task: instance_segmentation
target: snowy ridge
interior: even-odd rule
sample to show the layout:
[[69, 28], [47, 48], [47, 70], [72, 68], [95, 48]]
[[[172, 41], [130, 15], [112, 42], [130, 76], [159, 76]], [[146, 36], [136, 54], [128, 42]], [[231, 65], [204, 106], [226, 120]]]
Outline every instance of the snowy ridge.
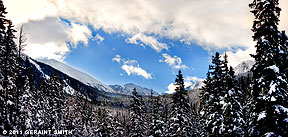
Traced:
[[239, 64], [234, 68], [235, 74], [236, 75], [237, 75], [249, 72], [252, 67], [253, 66], [255, 62], [252, 60], [246, 60], [248, 61], [244, 61]]
[[194, 90], [202, 88], [205, 84], [204, 85], [203, 80], [199, 80], [195, 81], [192, 83], [193, 84], [185, 88], [188, 90]]
[[39, 73], [40, 71], [42, 75], [46, 78], [51, 78], [43, 72], [41, 68], [33, 59], [29, 58], [30, 63], [34, 65], [35, 66], [38, 71], [39, 69]]
[[[135, 87], [137, 92], [140, 95], [151, 95], [151, 89], [148, 89], [137, 85], [132, 83], [128, 83], [124, 85], [108, 85], [113, 89], [115, 89], [113, 90], [120, 94], [132, 95], [132, 92]], [[160, 95], [159, 93], [152, 90], [153, 95]]]
[[54, 68], [60, 71], [73, 78], [78, 80], [83, 83], [87, 85], [95, 88], [101, 91], [113, 93], [115, 93], [115, 91], [107, 85], [99, 81], [92, 77], [87, 74], [73, 68], [65, 64], [60, 62], [53, 59], [38, 59], [37, 61], [41, 62], [45, 64], [49, 65]]

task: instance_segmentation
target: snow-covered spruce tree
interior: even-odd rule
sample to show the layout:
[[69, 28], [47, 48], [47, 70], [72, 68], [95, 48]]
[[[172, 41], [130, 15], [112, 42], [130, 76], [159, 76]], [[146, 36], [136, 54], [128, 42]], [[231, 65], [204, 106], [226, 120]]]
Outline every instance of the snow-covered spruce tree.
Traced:
[[98, 109], [97, 112], [97, 117], [96, 121], [97, 120], [96, 124], [95, 135], [99, 137], [109, 137], [111, 133], [110, 130], [111, 132], [111, 121], [109, 120], [112, 120], [108, 118], [109, 114], [105, 107], [101, 105]]
[[80, 93], [80, 90], [77, 86], [73, 95], [71, 103], [72, 103], [71, 109], [69, 109], [71, 121], [71, 122], [72, 123], [67, 125], [67, 129], [73, 129], [74, 131], [73, 135], [74, 134], [76, 136], [83, 136], [82, 133], [84, 125], [83, 119], [82, 116], [83, 110], [83, 106], [82, 106], [84, 102], [83, 99], [84, 98], [83, 94]]
[[35, 115], [36, 120], [34, 121], [35, 129], [48, 129], [49, 127], [49, 122], [50, 116], [48, 112], [48, 102], [47, 95], [46, 95], [48, 92], [48, 84], [45, 78], [43, 77], [41, 77], [39, 85], [36, 90], [35, 101], [36, 99], [36, 104], [35, 109], [36, 111], [34, 115]]
[[55, 129], [57, 130], [62, 128], [61, 124], [63, 123], [63, 115], [64, 99], [65, 94], [64, 96], [63, 84], [61, 80], [55, 71], [52, 76], [50, 78], [48, 84], [49, 84], [47, 98], [48, 96], [49, 106], [47, 113], [51, 114], [50, 115], [50, 120], [49, 125], [50, 129]]
[[163, 101], [162, 103], [159, 96], [156, 97], [152, 97], [151, 104], [151, 122], [149, 124], [149, 136], [158, 137], [163, 137], [165, 135], [164, 132], [164, 128], [167, 128], [164, 125], [165, 120], [164, 117], [165, 114], [162, 112], [164, 112], [164, 108]]
[[256, 54], [252, 55], [256, 62], [252, 68], [253, 76], [253, 83], [252, 88], [253, 100], [255, 107], [252, 113], [252, 117], [250, 133], [251, 136], [288, 136], [288, 99], [287, 76], [284, 75], [287, 74], [287, 58], [287, 50], [285, 51], [287, 45], [283, 45], [283, 34], [279, 32], [277, 27], [279, 20], [280, 13], [279, 2], [278, 0], [253, 0], [253, 2], [249, 5], [255, 17], [255, 19], [252, 30], [254, 33], [253, 39], [257, 42], [256, 46]]
[[5, 14], [7, 14], [6, 9], [3, 4], [2, 0], [0, 0], [0, 107], [0, 134], [2, 135], [4, 129], [4, 125], [6, 118], [6, 98], [4, 87], [4, 73], [3, 73], [5, 68], [4, 63], [5, 62], [4, 53], [6, 53], [5, 41], [6, 29], [7, 21], [5, 17]]
[[14, 128], [17, 116], [16, 115], [17, 106], [16, 105], [17, 100], [16, 95], [17, 95], [16, 84], [17, 73], [16, 72], [17, 60], [15, 52], [16, 50], [16, 45], [14, 41], [15, 35], [12, 33], [16, 32], [13, 28], [12, 22], [8, 20], [8, 24], [5, 36], [4, 37], [4, 56], [2, 56], [4, 59], [2, 73], [3, 71], [3, 85], [2, 85], [4, 93], [4, 97], [5, 103], [3, 107], [5, 107], [4, 110], [4, 118], [5, 116], [4, 123], [4, 128], [8, 130]]
[[175, 84], [176, 88], [175, 91], [177, 92], [173, 94], [172, 98], [172, 102], [171, 111], [169, 115], [169, 124], [170, 122], [169, 129], [170, 133], [168, 133], [168, 136], [174, 137], [177, 136], [186, 136], [184, 137], [196, 136], [195, 133], [196, 133], [193, 128], [194, 126], [191, 121], [190, 103], [189, 102], [187, 94], [187, 92], [185, 89], [184, 85], [184, 81], [183, 76], [180, 70], [179, 70], [178, 74], [175, 80]]
[[123, 137], [124, 135], [124, 126], [121, 122], [120, 120], [120, 116], [118, 112], [114, 117], [111, 113], [109, 113], [108, 118], [111, 123], [110, 122], [110, 126], [109, 124], [111, 130], [110, 135], [112, 137]]
[[130, 131], [129, 136], [132, 137], [142, 137], [147, 135], [145, 134], [147, 130], [145, 115], [146, 112], [144, 103], [141, 98], [137, 93], [136, 88], [134, 88], [132, 94], [133, 94], [133, 98], [130, 107]]
[[218, 136], [222, 135], [224, 131], [224, 127], [223, 123], [224, 119], [222, 108], [222, 104], [220, 104], [221, 100], [222, 102], [224, 98], [225, 88], [224, 83], [223, 62], [221, 59], [221, 57], [217, 51], [215, 55], [215, 56], [212, 57], [212, 65], [209, 66], [209, 70], [207, 74], [207, 79], [204, 81], [205, 85], [202, 90], [203, 90], [201, 94], [201, 113], [200, 111], [201, 116], [204, 121], [204, 125], [206, 130], [207, 130], [210, 135]]
[[235, 81], [235, 77], [233, 68], [231, 66], [230, 69], [226, 77], [227, 87], [227, 89], [224, 96], [223, 108], [224, 122], [223, 122], [225, 130], [224, 132], [224, 136], [235, 136], [233, 137], [239, 136], [239, 137], [244, 135], [244, 130], [243, 128], [245, 124], [245, 122], [243, 118], [243, 114], [242, 112], [243, 108], [241, 103], [240, 101], [242, 93], [240, 89], [237, 85], [237, 82]]
[[25, 77], [23, 89], [23, 93], [20, 95], [19, 100], [20, 113], [19, 116], [19, 126], [18, 128], [23, 130], [30, 129], [35, 129], [34, 126], [34, 121], [36, 121], [36, 112], [35, 108], [36, 106], [36, 102], [35, 98], [36, 94], [35, 92], [33, 74], [30, 65], [29, 57], [27, 56], [26, 55], [25, 66]]

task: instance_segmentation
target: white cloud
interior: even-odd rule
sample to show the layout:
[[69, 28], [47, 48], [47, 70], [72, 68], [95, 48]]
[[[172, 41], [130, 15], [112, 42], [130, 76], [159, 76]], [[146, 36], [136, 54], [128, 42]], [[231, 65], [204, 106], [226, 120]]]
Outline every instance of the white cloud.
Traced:
[[25, 48], [24, 52], [33, 58], [42, 58], [55, 59], [60, 61], [64, 61], [65, 57], [65, 54], [70, 51], [67, 45], [64, 42], [64, 45], [61, 45], [61, 43], [57, 44], [58, 43], [45, 43], [43, 44], [28, 44]]
[[96, 40], [99, 45], [103, 40], [104, 42], [104, 38], [98, 34], [96, 34], [93, 39], [95, 42]]
[[[201, 82], [205, 79], [203, 79], [193, 76], [187, 76], [184, 80], [184, 84], [185, 88], [189, 87], [195, 83], [197, 82]], [[165, 91], [165, 93], [170, 94], [174, 93], [176, 88], [177, 87], [173, 84], [175, 83], [170, 83], [167, 88], [169, 90]]]
[[[255, 49], [256, 48], [253, 47], [249, 48], [245, 50], [239, 49], [235, 52], [230, 51], [226, 52], [226, 53], [228, 57], [228, 65], [234, 67], [235, 67], [243, 61], [249, 60], [253, 60], [255, 59], [251, 57], [250, 54], [254, 54], [255, 53]], [[224, 56], [223, 54], [222, 56]]]
[[159, 62], [164, 62], [168, 64], [170, 66], [175, 69], [183, 69], [188, 68], [187, 66], [182, 64], [182, 60], [181, 58], [176, 56], [172, 57], [166, 53], [163, 53], [162, 56], [164, 59], [160, 59]]
[[121, 57], [120, 55], [116, 55], [112, 60], [113, 61], [115, 61], [119, 63], [120, 65]]
[[31, 21], [24, 24], [24, 31], [27, 36], [27, 46], [25, 49], [25, 53], [34, 58], [43, 58], [43, 57], [51, 59], [55, 59], [62, 62], [65, 58], [66, 53], [70, 52], [70, 46], [66, 42], [71, 42], [75, 47], [80, 41], [87, 45], [88, 43], [88, 39], [92, 36], [91, 32], [88, 27], [80, 24], [71, 23], [71, 27], [66, 23], [62, 22], [59, 18], [55, 17], [48, 17], [41, 20], [35, 21]]
[[[169, 0], [152, 0], [138, 1], [128, 0], [124, 1], [106, 0], [24, 0], [3, 0], [8, 12], [7, 18], [10, 18], [17, 24], [33, 21], [38, 21], [46, 19], [48, 17], [62, 17], [74, 22], [78, 22], [82, 24], [91, 24], [96, 29], [102, 29], [106, 32], [111, 33], [118, 32], [131, 35], [131, 42], [140, 43], [150, 46], [157, 51], [160, 51], [168, 48], [157, 40], [156, 37], [178, 40], [187, 43], [197, 43], [205, 49], [231, 49], [237, 47], [251, 48], [253, 46], [251, 29], [253, 21], [253, 16], [248, 6], [251, 0], [207, 0], [203, 1], [195, 0], [183, 0], [179, 1]], [[288, 1], [280, 1], [280, 6], [282, 9], [280, 20], [280, 30], [288, 30]], [[69, 30], [69, 28], [64, 28], [63, 32]], [[50, 30], [56, 30], [52, 28]]]
[[[128, 43], [137, 44], [135, 45], [141, 44], [139, 45], [144, 46], [143, 44], [147, 45], [154, 49], [155, 51], [159, 52], [163, 50], [164, 49], [168, 50], [169, 47], [165, 43], [161, 43], [155, 38], [151, 36], [146, 36], [145, 34], [139, 33], [137, 35], [136, 33], [133, 37], [126, 39], [127, 44]], [[141, 42], [143, 43], [140, 43]]]
[[142, 76], [146, 79], [152, 79], [152, 78], [151, 74], [147, 73], [144, 69], [140, 68], [140, 66], [125, 65], [124, 63], [121, 68], [129, 75], [133, 74], [136, 75]]
[[165, 93], [170, 94], [174, 93], [176, 88], [177, 87], [173, 84], [175, 83], [170, 83], [167, 88], [168, 88], [168, 91], [165, 91]]
[[125, 71], [128, 75], [136, 75], [144, 77], [146, 79], [152, 79], [152, 75], [142, 68], [140, 66], [136, 60], [123, 59], [120, 55], [116, 55], [112, 60], [113, 61], [115, 61], [119, 63], [120, 64], [124, 63], [123, 64], [121, 67], [121, 69]]
[[71, 27], [72, 26], [70, 30], [71, 31], [70, 35], [71, 33], [71, 40], [74, 45], [77, 45], [79, 41], [80, 42], [83, 42], [86, 46], [88, 43], [88, 39], [91, 38], [92, 34], [92, 33], [88, 27], [80, 24], [71, 23]]
[[[253, 17], [248, 6], [251, 0], [207, 0], [203, 1], [195, 0], [184, 0], [180, 1], [166, 0], [154, 0], [136, 1], [130, 0], [118, 2], [111, 0], [102, 1], [100, 0], [84, 0], [80, 1], [76, 0], [59, 0], [54, 2], [60, 10], [59, 14], [67, 18], [91, 23], [97, 29], [101, 28], [105, 31], [110, 33], [117, 32], [122, 32], [126, 34], [135, 35], [155, 35], [172, 39], [181, 40], [188, 43], [195, 42], [207, 49], [231, 48], [231, 46], [237, 46], [248, 47], [252, 44], [251, 29]], [[287, 20], [287, 15], [283, 14], [280, 20], [284, 22]], [[283, 5], [288, 5], [288, 1], [281, 1], [281, 5], [284, 9]]]
[[37, 21], [42, 20], [48, 17], [57, 17], [59, 14], [57, 7], [53, 3], [49, 2], [51, 0], [3, 0], [3, 2], [6, 8], [8, 8], [5, 10], [9, 12], [8, 13], [6, 17], [12, 20], [14, 24], [21, 24], [26, 23], [30, 21]]

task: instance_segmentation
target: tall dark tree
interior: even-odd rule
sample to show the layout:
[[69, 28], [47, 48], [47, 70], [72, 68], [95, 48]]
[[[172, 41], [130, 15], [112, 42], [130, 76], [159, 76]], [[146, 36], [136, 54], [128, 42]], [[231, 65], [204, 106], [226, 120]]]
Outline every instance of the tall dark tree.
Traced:
[[163, 102], [161, 101], [159, 96], [155, 97], [151, 96], [152, 99], [150, 100], [151, 102], [151, 120], [149, 124], [149, 136], [158, 137], [163, 137], [165, 134], [165, 128], [167, 128], [164, 123], [166, 122], [165, 119], [164, 115], [166, 115], [162, 112], [166, 112], [163, 110], [165, 109], [164, 106]]
[[287, 110], [288, 108], [287, 77], [287, 56], [287, 39], [285, 40], [284, 34], [278, 31], [278, 25], [280, 13], [279, 2], [278, 0], [253, 0], [253, 2], [249, 5], [255, 17], [255, 19], [252, 30], [254, 32], [253, 39], [257, 42], [256, 46], [256, 54], [252, 55], [256, 62], [252, 68], [253, 76], [252, 95], [253, 93], [253, 102], [255, 106], [252, 113], [252, 117], [250, 133], [254, 136], [288, 136], [288, 122], [287, 120], [288, 116]]
[[170, 121], [169, 131], [168, 136], [174, 136], [172, 137], [179, 136], [196, 136], [193, 134], [197, 133], [194, 131], [193, 125], [194, 126], [191, 121], [191, 117], [190, 104], [188, 99], [187, 92], [185, 89], [183, 76], [180, 70], [179, 70], [178, 74], [175, 80], [175, 85], [176, 87], [175, 92], [172, 97], [172, 104], [171, 111], [169, 115]]
[[239, 88], [235, 79], [234, 71], [232, 67], [230, 67], [229, 71], [226, 78], [227, 84], [227, 91], [225, 92], [223, 104], [223, 110], [224, 120], [223, 122], [225, 130], [224, 133], [225, 136], [235, 136], [233, 137], [239, 136], [239, 137], [244, 135], [244, 128], [245, 122], [243, 118], [243, 105], [241, 104], [240, 97], [242, 94], [241, 89]]
[[132, 93], [133, 95], [133, 97], [130, 108], [130, 124], [131, 130], [129, 136], [132, 137], [141, 137], [146, 136], [147, 127], [146, 123], [145, 114], [146, 112], [143, 100], [142, 99], [138, 94], [136, 90], [136, 88], [134, 88]]
[[4, 7], [3, 2], [4, 1], [0, 0], [0, 107], [0, 132], [1, 135], [4, 127], [4, 121], [6, 121], [6, 100], [7, 102], [5, 94], [6, 93], [4, 89], [4, 73], [5, 68], [4, 64], [5, 60], [4, 56], [6, 52], [5, 41], [6, 30], [7, 20], [5, 16], [5, 14], [7, 14], [5, 6]]
[[226, 86], [225, 85], [225, 74], [226, 68], [225, 63], [221, 60], [221, 56], [217, 51], [215, 55], [215, 56], [212, 57], [212, 65], [209, 66], [209, 70], [207, 74], [207, 78], [204, 82], [205, 85], [201, 94], [201, 111], [200, 113], [203, 120], [204, 118], [204, 125], [209, 134], [212, 135], [218, 136], [223, 134], [224, 130], [224, 123], [223, 125], [224, 118], [222, 108], [223, 105], [221, 103], [224, 99], [225, 90], [227, 90]]
[[8, 20], [8, 24], [5, 36], [4, 37], [4, 56], [1, 57], [4, 57], [3, 67], [2, 71], [3, 71], [3, 86], [5, 104], [3, 106], [5, 111], [3, 116], [7, 118], [4, 119], [5, 126], [3, 127], [6, 129], [13, 129], [17, 120], [17, 116], [16, 114], [17, 110], [17, 106], [16, 103], [18, 102], [17, 93], [16, 81], [17, 73], [16, 69], [17, 65], [17, 60], [15, 52], [16, 50], [16, 45], [14, 41], [15, 37], [14, 32], [16, 32], [13, 28], [12, 22]]
[[49, 101], [47, 114], [48, 112], [50, 115], [50, 129], [54, 129], [58, 130], [63, 128], [61, 125], [63, 121], [61, 120], [63, 119], [64, 101], [65, 94], [63, 88], [64, 88], [63, 85], [64, 85], [59, 77], [55, 71], [52, 76], [50, 78], [48, 83], [49, 85], [49, 90], [47, 96], [48, 101]]
[[30, 129], [35, 129], [34, 125], [36, 120], [36, 100], [35, 95], [36, 97], [36, 92], [34, 80], [32, 70], [30, 66], [31, 65], [28, 56], [26, 56], [25, 65], [25, 76], [23, 89], [22, 87], [23, 92], [19, 97], [19, 111], [20, 113], [18, 117], [19, 117], [19, 126], [18, 128], [23, 130]]

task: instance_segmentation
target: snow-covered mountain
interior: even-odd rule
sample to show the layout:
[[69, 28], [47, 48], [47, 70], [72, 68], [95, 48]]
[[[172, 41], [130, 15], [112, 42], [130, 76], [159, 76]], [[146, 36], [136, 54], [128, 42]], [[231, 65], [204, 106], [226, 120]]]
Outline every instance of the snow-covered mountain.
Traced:
[[94, 88], [99, 89], [97, 90], [107, 92], [114, 93], [115, 93], [115, 91], [107, 85], [99, 81], [92, 77], [87, 74], [73, 68], [65, 64], [60, 62], [53, 59], [38, 59], [37, 61], [41, 62], [45, 64], [49, 65], [54, 68], [75, 79], [78, 80], [84, 84], [85, 84]]
[[199, 80], [195, 81], [192, 83], [193, 84], [185, 88], [188, 90], [194, 90], [202, 88], [202, 86], [204, 86], [203, 80]]
[[234, 68], [235, 74], [235, 75], [239, 75], [249, 72], [255, 62], [252, 60], [246, 60], [248, 61], [244, 61], [239, 64]]
[[[132, 92], [135, 87], [137, 92], [140, 95], [151, 95], [151, 89], [145, 88], [135, 84], [131, 83], [128, 83], [124, 85], [108, 85], [113, 89], [115, 89], [113, 90], [120, 94], [132, 95]], [[159, 93], [152, 90], [153, 95], [159, 95]]]

